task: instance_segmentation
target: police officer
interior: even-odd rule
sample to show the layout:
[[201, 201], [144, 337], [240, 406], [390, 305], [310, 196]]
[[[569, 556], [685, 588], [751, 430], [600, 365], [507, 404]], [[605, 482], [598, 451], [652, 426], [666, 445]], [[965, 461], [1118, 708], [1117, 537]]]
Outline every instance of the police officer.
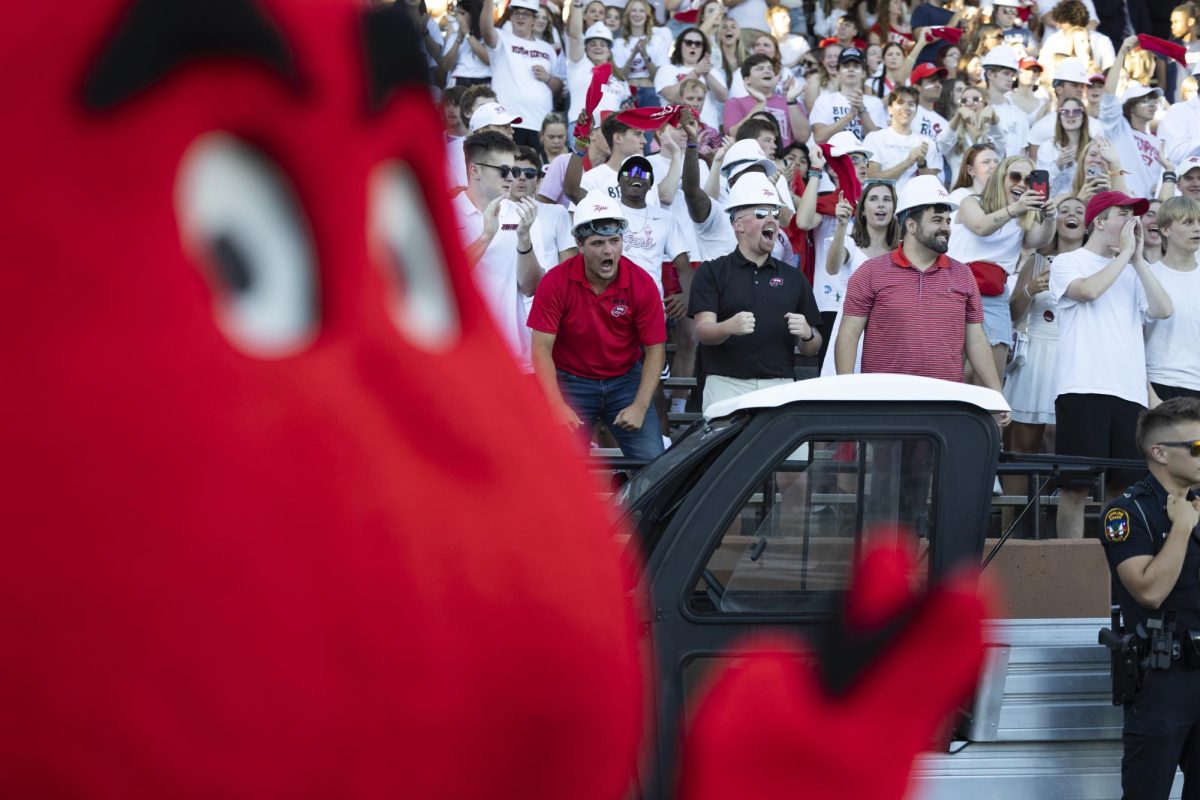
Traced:
[[1200, 798], [1200, 532], [1200, 500], [1194, 498], [1194, 489], [1200, 485], [1200, 399], [1177, 397], [1141, 414], [1137, 427], [1137, 444], [1147, 461], [1149, 474], [1106, 508], [1103, 520], [1104, 545], [1113, 575], [1113, 595], [1120, 605], [1127, 633], [1140, 624], [1151, 633], [1160, 619], [1164, 624], [1164, 638], [1173, 619], [1169, 656], [1144, 670], [1141, 692], [1125, 706], [1122, 771], [1123, 796], [1127, 800], [1168, 798], [1177, 765], [1184, 770], [1183, 798]]

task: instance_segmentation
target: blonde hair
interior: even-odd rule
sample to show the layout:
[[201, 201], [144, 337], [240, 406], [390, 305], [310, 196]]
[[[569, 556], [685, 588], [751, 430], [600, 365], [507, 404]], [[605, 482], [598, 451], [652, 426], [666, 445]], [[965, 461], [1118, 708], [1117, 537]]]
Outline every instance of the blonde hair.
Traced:
[[627, 39], [633, 37], [632, 26], [630, 19], [630, 10], [634, 5], [639, 3], [645, 7], [646, 15], [643, 36], [652, 36], [655, 26], [654, 11], [647, 0], [629, 0], [622, 14], [622, 25], [621, 29], [623, 36]]
[[[989, 178], [979, 198], [980, 206], [985, 213], [991, 214], [1006, 208], [1011, 202], [1006, 184], [1008, 174], [1015, 164], [1022, 163], [1028, 164], [1030, 172], [1034, 169], [1036, 165], [1026, 156], [1009, 156], [1000, 163]], [[1020, 220], [1019, 225], [1022, 229], [1028, 231], [1040, 223], [1041, 212], [1035, 210], [1026, 213]]]
[[1178, 222], [1189, 221], [1200, 221], [1200, 201], [1183, 195], [1170, 198], [1164, 202], [1158, 210], [1157, 223], [1161, 234], [1165, 237], [1170, 237], [1163, 229], [1169, 227]]

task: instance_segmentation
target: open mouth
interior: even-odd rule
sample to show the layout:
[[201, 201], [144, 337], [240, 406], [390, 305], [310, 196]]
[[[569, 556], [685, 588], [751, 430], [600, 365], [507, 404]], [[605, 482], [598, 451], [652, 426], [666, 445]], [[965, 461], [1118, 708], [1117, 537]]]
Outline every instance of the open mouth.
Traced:
[[877, 222], [883, 222], [890, 219], [890, 215], [886, 212], [877, 212], [873, 215]]
[[1014, 200], [1019, 200], [1025, 191], [1019, 183], [1017, 186], [1015, 186], [1011, 192], [1011, 196], [1012, 196]]
[[1146, 228], [1146, 233], [1151, 234], [1159, 234], [1159, 229], [1156, 223], [1150, 223]]
[[1072, 230], [1076, 229], [1080, 227], [1079, 221], [1074, 219], [1064, 221], [1064, 226], [1068, 229]]
[[606, 258], [601, 260], [600, 265], [601, 269], [606, 272], [615, 268], [616, 262], [613, 258]]
[[764, 225], [761, 232], [763, 239], [774, 243], [777, 231], [774, 225]]
[[636, 188], [640, 189], [644, 186], [643, 182], [639, 180], [630, 180], [629, 184], [631, 188]]

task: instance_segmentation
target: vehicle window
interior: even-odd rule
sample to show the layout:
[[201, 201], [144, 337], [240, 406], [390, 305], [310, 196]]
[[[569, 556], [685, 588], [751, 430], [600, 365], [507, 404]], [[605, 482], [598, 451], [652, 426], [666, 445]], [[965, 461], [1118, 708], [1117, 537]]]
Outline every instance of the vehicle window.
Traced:
[[746, 424], [746, 416], [736, 416], [698, 424], [664, 453], [635, 474], [621, 489], [615, 497], [615, 502], [624, 509], [634, 508], [644, 496], [677, 470], [706, 450], [729, 438]]
[[694, 611], [712, 614], [791, 614], [822, 613], [831, 610], [839, 592], [847, 586], [850, 571], [861, 553], [864, 533], [883, 523], [899, 522], [914, 532], [917, 549], [923, 549], [933, 531], [933, 490], [937, 464], [937, 444], [926, 438], [856, 438], [806, 441], [782, 459], [751, 490], [706, 563], [691, 600]]

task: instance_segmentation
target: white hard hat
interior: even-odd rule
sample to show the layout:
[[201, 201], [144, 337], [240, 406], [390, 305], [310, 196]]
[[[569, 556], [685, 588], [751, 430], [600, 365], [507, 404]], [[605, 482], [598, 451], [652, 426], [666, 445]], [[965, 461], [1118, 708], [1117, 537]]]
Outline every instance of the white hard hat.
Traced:
[[584, 33], [583, 38], [585, 41], [591, 39], [605, 39], [610, 45], [613, 41], [613, 35], [610, 29], [602, 22], [595, 22]]
[[853, 154], [861, 154], [871, 158], [874, 154], [873, 150], [862, 143], [854, 133], [847, 131], [841, 131], [830, 137], [828, 141], [831, 156], [838, 157]]
[[1019, 71], [1019, 63], [1015, 52], [1011, 46], [1003, 44], [995, 47], [982, 57], [980, 64], [984, 68], [992, 67], [1010, 69], [1014, 71]]
[[770, 206], [779, 207], [783, 205], [771, 179], [764, 175], [756, 173], [751, 173], [740, 177], [730, 189], [726, 202], [726, 209], [731, 210], [743, 206]]
[[572, 233], [579, 236], [580, 228], [602, 220], [612, 220], [620, 223], [619, 229], [613, 233], [623, 232], [627, 223], [621, 204], [616, 200], [608, 196], [606, 191], [594, 191], [587, 194], [577, 205], [574, 214]]
[[928, 175], [920, 175], [907, 181], [898, 193], [896, 214], [915, 208], [932, 205], [948, 205], [952, 210], [957, 208], [959, 204], [952, 199], [941, 182], [936, 176]]
[[483, 127], [494, 125], [503, 125], [522, 122], [522, 118], [511, 113], [498, 103], [485, 103], [477, 108], [473, 113], [469, 122], [469, 130], [473, 133]]
[[518, 8], [532, 11], [536, 13], [540, 7], [540, 0], [510, 0], [508, 6], [509, 9], [513, 9]]
[[762, 166], [765, 170], [767, 175], [774, 175], [776, 171], [776, 166], [773, 160], [767, 157], [756, 140], [752, 139], [744, 139], [736, 142], [728, 148], [722, 163], [721, 171], [727, 178], [737, 175], [753, 166]]
[[1088, 84], [1090, 77], [1082, 62], [1078, 59], [1073, 57], [1069, 57], [1061, 60], [1056, 66], [1053, 77], [1054, 81], [1063, 81], [1082, 84]]

